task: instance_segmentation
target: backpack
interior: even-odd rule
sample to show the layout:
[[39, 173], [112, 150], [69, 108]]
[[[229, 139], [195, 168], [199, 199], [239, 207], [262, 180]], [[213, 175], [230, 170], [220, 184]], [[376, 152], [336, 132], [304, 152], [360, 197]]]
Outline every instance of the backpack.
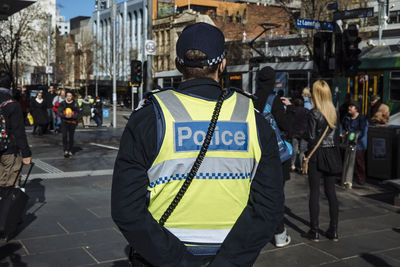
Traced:
[[0, 105], [0, 153], [4, 152], [7, 150], [9, 143], [6, 125], [6, 118], [2, 111], [5, 106], [10, 103], [11, 103], [15, 102], [11, 100], [9, 100], [2, 102]]
[[281, 133], [273, 116], [271, 112], [273, 102], [276, 96], [275, 94], [272, 94], [268, 96], [265, 107], [263, 113], [264, 118], [265, 118], [271, 127], [274, 131], [277, 139], [278, 146], [280, 157], [280, 159], [282, 163], [290, 159], [293, 153], [293, 150], [291, 144], [283, 139]]

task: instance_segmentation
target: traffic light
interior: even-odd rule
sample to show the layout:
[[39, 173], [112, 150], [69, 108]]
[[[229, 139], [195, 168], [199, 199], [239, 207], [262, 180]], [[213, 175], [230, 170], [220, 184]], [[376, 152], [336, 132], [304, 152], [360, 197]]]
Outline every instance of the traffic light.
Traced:
[[358, 48], [361, 38], [357, 35], [359, 34], [358, 29], [356, 24], [350, 24], [347, 29], [343, 32], [343, 46], [344, 58], [343, 65], [346, 76], [356, 76], [359, 67], [361, 63], [359, 59], [359, 55], [362, 51]]
[[142, 62], [138, 60], [132, 60], [131, 63], [131, 81], [133, 84], [137, 84], [138, 87], [142, 81], [143, 73]]
[[332, 33], [328, 32], [318, 32], [314, 35], [313, 50], [313, 61], [316, 67], [316, 70], [321, 74], [329, 72], [330, 69], [329, 64], [330, 59], [332, 56]]

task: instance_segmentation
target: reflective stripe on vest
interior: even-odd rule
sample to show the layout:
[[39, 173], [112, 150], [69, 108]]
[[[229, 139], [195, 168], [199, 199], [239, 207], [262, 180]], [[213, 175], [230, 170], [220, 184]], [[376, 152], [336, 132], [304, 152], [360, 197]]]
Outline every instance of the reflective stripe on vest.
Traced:
[[[261, 154], [258, 138], [253, 104], [250, 98], [235, 92], [224, 101], [213, 137], [205, 158], [189, 188], [165, 225], [168, 229], [182, 241], [188, 244], [221, 244], [248, 202], [251, 181], [256, 171]], [[164, 135], [159, 153], [148, 172], [150, 197], [149, 210], [157, 222], [181, 187], [195, 161], [204, 140], [216, 102], [202, 99], [171, 90], [167, 90], [154, 95], [156, 100], [160, 107], [165, 123]]]

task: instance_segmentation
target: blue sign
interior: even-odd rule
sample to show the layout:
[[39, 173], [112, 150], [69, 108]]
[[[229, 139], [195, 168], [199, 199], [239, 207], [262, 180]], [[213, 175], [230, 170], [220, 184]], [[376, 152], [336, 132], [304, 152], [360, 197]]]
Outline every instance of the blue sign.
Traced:
[[[248, 132], [248, 125], [244, 122], [221, 122], [223, 121], [217, 123], [213, 136], [208, 149], [210, 151], [214, 150], [237, 151], [247, 151], [249, 139]], [[178, 122], [174, 123], [174, 144], [176, 152], [180, 152], [199, 151], [201, 148], [207, 133], [210, 122], [208, 121], [196, 121], [194, 122]]]
[[299, 28], [309, 29], [322, 30], [328, 30], [333, 31], [334, 27], [332, 23], [328, 22], [314, 20], [302, 19], [297, 19], [296, 23], [296, 27]]
[[108, 118], [110, 115], [110, 110], [108, 109], [103, 109], [103, 118]]
[[284, 93], [284, 95], [286, 95], [287, 79], [287, 72], [276, 72], [275, 77], [274, 93], [275, 91], [276, 93], [282, 90]]

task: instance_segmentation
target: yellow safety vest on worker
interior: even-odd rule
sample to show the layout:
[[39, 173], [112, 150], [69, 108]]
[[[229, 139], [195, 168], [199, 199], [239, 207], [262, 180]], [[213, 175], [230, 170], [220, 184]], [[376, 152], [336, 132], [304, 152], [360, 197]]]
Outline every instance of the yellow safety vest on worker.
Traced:
[[[233, 226], [248, 202], [250, 187], [261, 156], [253, 104], [250, 98], [239, 93], [233, 91], [223, 103], [216, 128], [206, 156], [191, 185], [174, 211], [165, 224], [165, 227], [187, 245], [216, 244], [221, 244]], [[149, 182], [150, 199], [148, 208], [154, 218], [158, 221], [181, 187], [195, 161], [204, 140], [216, 102], [204, 99], [173, 90], [165, 90], [153, 95], [155, 105], [158, 105], [164, 124], [163, 129], [158, 129], [161, 136], [161, 145], [157, 156], [148, 172]]]

